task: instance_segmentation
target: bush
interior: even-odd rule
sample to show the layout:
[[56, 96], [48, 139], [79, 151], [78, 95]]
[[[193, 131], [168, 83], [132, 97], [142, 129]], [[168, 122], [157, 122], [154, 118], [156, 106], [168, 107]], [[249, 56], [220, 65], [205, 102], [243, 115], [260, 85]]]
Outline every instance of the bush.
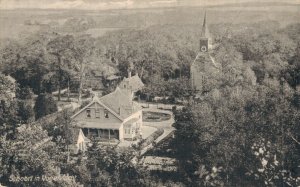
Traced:
[[18, 115], [20, 118], [23, 124], [24, 123], [28, 123], [32, 121], [34, 121], [34, 112], [33, 107], [32, 107], [30, 102], [22, 101], [18, 101]]
[[28, 87], [21, 87], [23, 88], [18, 88], [16, 91], [16, 97], [19, 99], [25, 100], [30, 99], [32, 99], [33, 94], [32, 90]]
[[156, 139], [164, 133], [164, 129], [158, 129], [148, 137], [140, 142], [139, 143], [138, 147], [140, 148], [138, 149], [142, 149], [147, 146], [154, 142]]

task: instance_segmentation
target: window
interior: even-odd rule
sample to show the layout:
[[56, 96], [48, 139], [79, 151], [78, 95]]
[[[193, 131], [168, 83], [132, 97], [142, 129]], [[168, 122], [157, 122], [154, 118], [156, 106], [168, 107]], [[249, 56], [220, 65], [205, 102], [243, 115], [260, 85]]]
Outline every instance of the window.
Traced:
[[100, 109], [98, 108], [96, 108], [95, 112], [95, 116], [96, 118], [100, 118]]
[[106, 108], [104, 111], [104, 116], [105, 118], [109, 118], [108, 111]]
[[92, 110], [88, 109], [86, 111], [86, 115], [89, 119], [91, 116], [91, 111]]

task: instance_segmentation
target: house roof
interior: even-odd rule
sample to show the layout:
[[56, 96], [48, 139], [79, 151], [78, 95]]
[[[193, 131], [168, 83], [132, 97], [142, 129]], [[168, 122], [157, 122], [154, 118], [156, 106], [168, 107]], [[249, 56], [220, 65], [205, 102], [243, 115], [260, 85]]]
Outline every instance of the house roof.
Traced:
[[88, 128], [103, 129], [113, 129], [117, 130], [121, 127], [121, 123], [101, 123], [101, 124], [98, 122], [86, 122], [88, 121], [80, 123], [77, 125], [82, 128]]
[[120, 78], [120, 76], [112, 75], [109, 76], [105, 79], [110, 80], [115, 80]]
[[136, 102], [132, 101], [132, 97], [131, 93], [124, 90], [121, 90], [118, 86], [115, 91], [100, 98], [99, 99], [96, 95], [93, 100], [93, 101], [79, 111], [70, 118], [72, 118], [76, 117], [79, 114], [92, 105], [92, 104], [97, 103], [104, 107], [105, 108], [115, 116], [122, 121], [134, 113], [142, 109], [141, 108]]
[[116, 113], [122, 118], [124, 119], [126, 118], [135, 112], [136, 112], [141, 109], [139, 105], [132, 101], [132, 97], [131, 93], [125, 91], [120, 89], [118, 86], [115, 91], [100, 98], [99, 100], [108, 107]]
[[138, 121], [140, 119], [136, 118], [133, 118], [128, 121], [124, 123], [124, 127], [130, 127], [132, 124], [133, 123]]
[[93, 72], [94, 76], [99, 77], [103, 76], [103, 71], [96, 70], [92, 70], [92, 74]]
[[134, 76], [128, 78], [124, 78], [122, 82], [120, 84], [122, 89], [123, 87], [122, 85], [126, 84], [128, 87], [129, 88], [133, 91], [137, 91], [141, 89], [142, 89], [142, 88], [144, 85], [142, 81], [138, 75], [134, 75]]
[[91, 102], [86, 106], [72, 116], [70, 117], [73, 118], [75, 117], [86, 109], [90, 107], [92, 104], [97, 103], [99, 104], [109, 111], [121, 121], [123, 121], [123, 118], [117, 113], [108, 106], [101, 102], [97, 96], [96, 95], [93, 99], [93, 101]]
[[13, 76], [8, 75], [4, 77], [6, 78], [13, 83], [17, 82], [15, 81], [17, 80], [12, 77]]

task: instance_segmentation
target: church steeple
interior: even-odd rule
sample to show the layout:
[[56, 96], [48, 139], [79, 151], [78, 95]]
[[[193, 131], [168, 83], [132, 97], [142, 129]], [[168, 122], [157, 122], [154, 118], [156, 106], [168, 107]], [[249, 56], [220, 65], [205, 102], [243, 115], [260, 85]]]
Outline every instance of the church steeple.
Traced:
[[201, 37], [207, 37], [207, 32], [206, 19], [206, 11], [205, 11], [203, 23], [201, 35]]
[[200, 51], [203, 52], [208, 52], [209, 42], [208, 31], [206, 23], [206, 10], [205, 12], [203, 21], [202, 32], [201, 30], [200, 46]]

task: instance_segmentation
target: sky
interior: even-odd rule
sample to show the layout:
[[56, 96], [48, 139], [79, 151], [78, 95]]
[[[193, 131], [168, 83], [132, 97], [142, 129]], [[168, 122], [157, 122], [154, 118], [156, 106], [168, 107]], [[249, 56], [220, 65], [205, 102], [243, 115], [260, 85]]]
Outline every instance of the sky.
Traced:
[[293, 3], [300, 4], [300, 0], [0, 0], [0, 9], [11, 9], [26, 8], [49, 9], [76, 9], [97, 10], [120, 9], [141, 8], [162, 7], [185, 6], [202, 6], [215, 5], [235, 3], [254, 2], [280, 2]]

